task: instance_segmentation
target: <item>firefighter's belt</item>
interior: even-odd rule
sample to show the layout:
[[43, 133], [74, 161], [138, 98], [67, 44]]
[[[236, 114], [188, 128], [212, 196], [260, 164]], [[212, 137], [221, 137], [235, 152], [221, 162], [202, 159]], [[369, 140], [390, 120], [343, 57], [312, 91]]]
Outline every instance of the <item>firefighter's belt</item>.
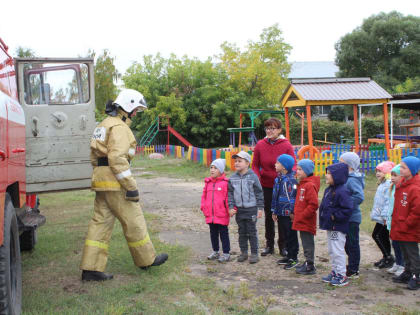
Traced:
[[107, 157], [102, 157], [98, 158], [98, 166], [109, 166], [108, 159]]

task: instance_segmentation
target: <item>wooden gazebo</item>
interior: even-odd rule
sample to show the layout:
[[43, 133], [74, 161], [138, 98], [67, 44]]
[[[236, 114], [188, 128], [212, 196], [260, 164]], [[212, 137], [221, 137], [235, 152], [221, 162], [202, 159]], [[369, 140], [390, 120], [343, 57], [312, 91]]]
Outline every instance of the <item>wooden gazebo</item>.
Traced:
[[356, 151], [359, 151], [358, 109], [358, 104], [383, 104], [384, 118], [385, 145], [388, 152], [390, 148], [388, 121], [388, 111], [387, 104], [392, 96], [381, 87], [374, 81], [369, 78], [333, 78], [331, 79], [306, 79], [292, 80], [281, 98], [281, 104], [285, 111], [286, 138], [290, 139], [289, 128], [289, 108], [296, 107], [306, 107], [308, 135], [308, 141], [310, 149], [310, 155], [313, 159], [314, 150], [312, 133], [311, 110], [311, 106], [349, 105], [353, 106], [354, 120], [354, 127]]

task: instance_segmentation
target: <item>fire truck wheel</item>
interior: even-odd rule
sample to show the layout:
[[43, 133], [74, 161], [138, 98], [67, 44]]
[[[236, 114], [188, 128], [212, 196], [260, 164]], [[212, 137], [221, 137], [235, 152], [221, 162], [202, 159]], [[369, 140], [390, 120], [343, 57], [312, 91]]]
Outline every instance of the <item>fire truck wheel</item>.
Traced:
[[9, 314], [16, 315], [21, 313], [22, 289], [21, 258], [19, 244], [19, 234], [16, 214], [10, 196], [6, 193], [4, 212], [4, 237], [3, 244], [0, 248], [0, 314]]
[[36, 242], [37, 238], [37, 231], [36, 229], [32, 229], [22, 233], [20, 236], [20, 250], [23, 251], [30, 251], [34, 249], [35, 247]]

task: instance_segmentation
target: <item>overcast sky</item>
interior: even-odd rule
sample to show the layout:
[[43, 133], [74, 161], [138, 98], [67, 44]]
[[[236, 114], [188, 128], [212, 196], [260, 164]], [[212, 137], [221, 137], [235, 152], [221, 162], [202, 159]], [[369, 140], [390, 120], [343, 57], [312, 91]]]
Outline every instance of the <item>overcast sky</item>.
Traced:
[[335, 57], [334, 44], [344, 35], [362, 24], [363, 20], [373, 14], [395, 10], [407, 15], [420, 16], [420, 0], [355, 0], [351, 1], [313, 0], [284, 1], [280, 0], [214, 0], [210, 1], [192, 0], [132, 0], [101, 0], [73, 0], [69, 1], [51, 0], [8, 0], [1, 4], [0, 29], [0, 36], [9, 47], [9, 51], [13, 56], [18, 46], [30, 48], [40, 57], [75, 57], [86, 54], [88, 50], [92, 49], [99, 53], [107, 48], [116, 59], [116, 65], [123, 74], [133, 61], [141, 61], [143, 55], [160, 53], [166, 57], [171, 53], [181, 56], [197, 57], [203, 60], [220, 53], [220, 46], [225, 40], [244, 48], [248, 40], [257, 41], [263, 29], [278, 23], [283, 33], [285, 41], [294, 47], [288, 61], [333, 61]]

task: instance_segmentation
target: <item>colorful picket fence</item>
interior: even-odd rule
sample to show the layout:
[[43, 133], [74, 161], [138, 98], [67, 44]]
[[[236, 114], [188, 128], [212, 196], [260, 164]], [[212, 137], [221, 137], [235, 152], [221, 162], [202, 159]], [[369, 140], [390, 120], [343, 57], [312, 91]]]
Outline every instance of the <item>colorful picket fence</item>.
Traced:
[[[187, 150], [183, 146], [163, 145], [138, 147], [136, 151], [140, 154], [148, 155], [152, 153], [161, 153], [178, 158], [182, 158], [202, 164], [209, 167], [212, 161], [217, 158], [221, 158], [226, 159], [226, 167], [230, 170], [234, 170], [234, 160], [232, 156], [240, 151], [239, 148], [211, 149], [198, 148], [190, 146]], [[361, 163], [359, 171], [366, 174], [375, 171], [377, 165], [383, 161], [390, 160], [396, 164], [400, 163], [401, 159], [407, 156], [415, 156], [420, 158], [420, 149], [409, 149], [403, 148], [391, 149], [388, 157], [386, 150], [379, 150], [371, 149], [372, 145], [365, 150], [361, 150], [359, 154]], [[315, 168], [314, 175], [323, 176], [327, 167], [337, 162], [340, 155], [345, 152], [351, 151], [355, 148], [350, 145], [337, 145], [337, 147], [333, 146], [328, 146], [329, 150], [326, 149], [319, 154], [315, 154], [314, 158]], [[247, 151], [253, 158], [253, 153], [250, 147], [243, 147], [241, 149], [248, 149]]]

